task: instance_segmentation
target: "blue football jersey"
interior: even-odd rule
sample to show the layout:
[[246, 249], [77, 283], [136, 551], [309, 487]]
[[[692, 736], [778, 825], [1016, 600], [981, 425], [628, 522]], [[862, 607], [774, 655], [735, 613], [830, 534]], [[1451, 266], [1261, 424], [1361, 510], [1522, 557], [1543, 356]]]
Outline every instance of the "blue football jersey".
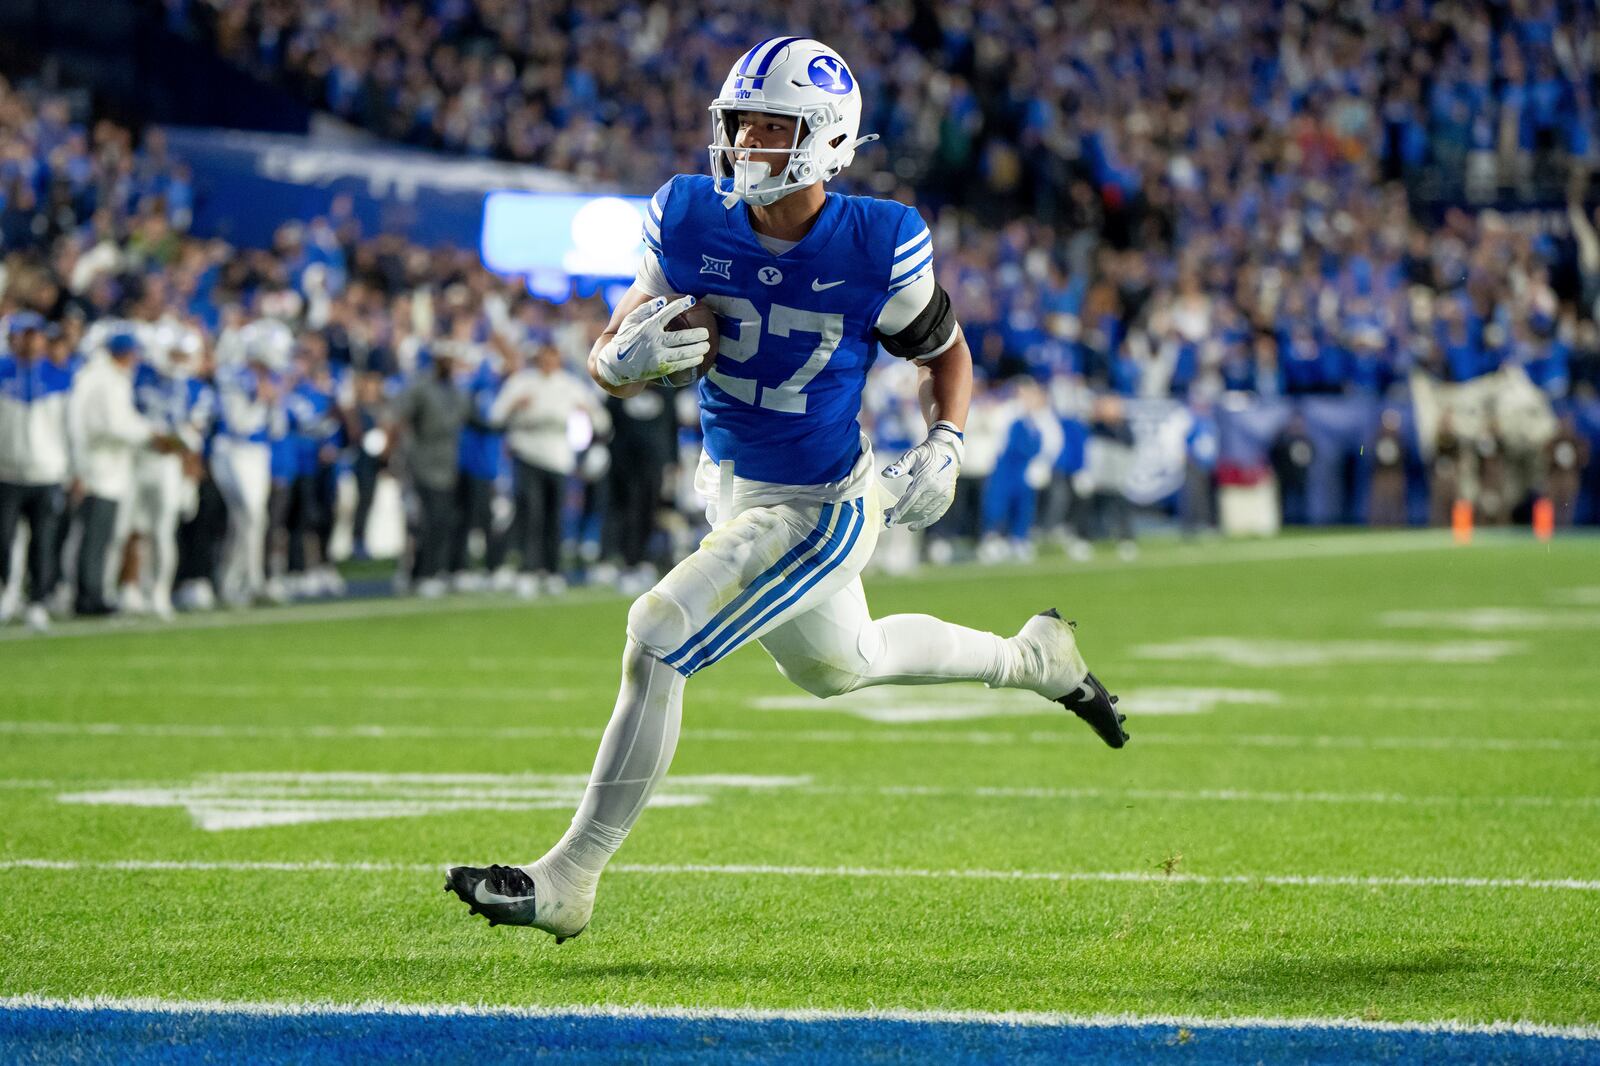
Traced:
[[644, 237], [674, 291], [699, 297], [718, 317], [720, 344], [714, 368], [698, 387], [705, 452], [716, 462], [731, 460], [739, 477], [782, 484], [809, 485], [841, 480], [848, 476], [861, 452], [858, 416], [867, 372], [878, 351], [877, 322], [890, 297], [930, 274], [932, 267], [931, 235], [915, 209], [893, 201], [829, 193], [811, 231], [791, 249], [774, 255], [757, 238], [741, 200], [726, 204], [708, 175], [679, 175], [660, 188], [648, 206]]
[[215, 417], [215, 399], [210, 385], [196, 378], [162, 373], [149, 364], [140, 362], [134, 372], [134, 392], [137, 409], [164, 432], [178, 432], [190, 427], [203, 431]]

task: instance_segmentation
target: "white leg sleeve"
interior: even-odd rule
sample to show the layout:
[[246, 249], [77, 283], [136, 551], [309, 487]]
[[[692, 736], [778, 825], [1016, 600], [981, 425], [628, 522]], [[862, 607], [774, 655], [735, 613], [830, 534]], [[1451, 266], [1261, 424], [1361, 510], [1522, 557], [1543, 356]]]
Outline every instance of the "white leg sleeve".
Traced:
[[623, 656], [622, 683], [615, 709], [605, 732], [585, 794], [566, 835], [540, 862], [576, 889], [591, 891], [605, 864], [621, 844], [670, 766], [679, 735], [685, 678], [629, 638]]
[[922, 615], [898, 615], [872, 620], [859, 578], [827, 602], [762, 636], [761, 642], [786, 678], [812, 694], [825, 697], [879, 684], [917, 685], [969, 681], [1001, 686], [1015, 673], [1016, 653], [1005, 638]]

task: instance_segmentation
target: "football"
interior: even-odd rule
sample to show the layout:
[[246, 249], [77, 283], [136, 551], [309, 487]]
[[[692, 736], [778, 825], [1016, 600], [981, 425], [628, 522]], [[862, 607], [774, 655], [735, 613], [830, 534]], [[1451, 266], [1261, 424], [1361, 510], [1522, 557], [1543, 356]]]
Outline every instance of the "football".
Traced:
[[[697, 300], [694, 305], [668, 322], [668, 330], [675, 330], [702, 327], [708, 329], [709, 350], [700, 365], [666, 376], [663, 380], [668, 384], [679, 387], [688, 386], [700, 380], [710, 370], [717, 356], [719, 335], [715, 312], [703, 302]], [[681, 297], [677, 294], [667, 297], [669, 303]]]

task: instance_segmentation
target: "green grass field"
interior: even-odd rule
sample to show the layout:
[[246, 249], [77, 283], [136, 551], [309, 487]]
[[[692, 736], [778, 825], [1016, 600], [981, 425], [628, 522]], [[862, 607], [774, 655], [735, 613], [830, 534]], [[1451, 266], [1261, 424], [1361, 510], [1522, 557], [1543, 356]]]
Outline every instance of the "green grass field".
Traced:
[[439, 889], [447, 863], [531, 860], [563, 831], [614, 697], [626, 601], [582, 594], [563, 604], [472, 600], [293, 608], [169, 629], [72, 630], [50, 639], [0, 641], [0, 996], [147, 997], [182, 1000], [740, 1006], [1532, 1021], [1565, 1025], [1600, 1023], [1600, 540], [1485, 540], [1465, 550], [1429, 534], [1311, 537], [1264, 544], [1151, 547], [1139, 562], [952, 569], [867, 583], [875, 614], [917, 610], [1008, 633], [1048, 605], [1075, 619], [1090, 666], [1126, 699], [1132, 743], [1116, 753], [1046, 702], [978, 689], [882, 691], [821, 703], [790, 687], [754, 647], [692, 680], [667, 802], [648, 811], [605, 879], [591, 930], [563, 947], [527, 930], [489, 928]]

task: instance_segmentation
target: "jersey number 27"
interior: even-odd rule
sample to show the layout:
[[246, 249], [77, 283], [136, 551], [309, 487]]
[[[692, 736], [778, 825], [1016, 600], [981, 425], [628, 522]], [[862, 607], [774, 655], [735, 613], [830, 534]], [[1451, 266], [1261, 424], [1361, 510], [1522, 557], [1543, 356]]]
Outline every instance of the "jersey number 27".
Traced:
[[[726, 393], [748, 404], [771, 410], [795, 414], [806, 413], [806, 397], [802, 391], [826, 366], [843, 338], [843, 315], [797, 309], [779, 304], [771, 305], [766, 321], [752, 302], [742, 297], [707, 295], [703, 302], [721, 317], [738, 323], [737, 338], [724, 333], [719, 340], [716, 364], [707, 377]], [[792, 375], [777, 386], [761, 386], [755, 379], [721, 372], [725, 360], [741, 364], [758, 354], [764, 326], [766, 332], [777, 338], [787, 338], [794, 334], [817, 334], [819, 341], [807, 359]]]

